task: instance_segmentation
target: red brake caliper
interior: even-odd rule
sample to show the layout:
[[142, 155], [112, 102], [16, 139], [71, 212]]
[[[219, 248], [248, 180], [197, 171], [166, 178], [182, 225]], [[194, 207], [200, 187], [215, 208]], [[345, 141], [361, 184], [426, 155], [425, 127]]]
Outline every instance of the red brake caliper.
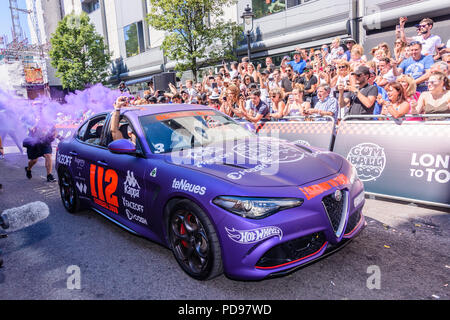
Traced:
[[[180, 230], [180, 234], [182, 235], [186, 234], [186, 230], [183, 224], [181, 224]], [[182, 240], [181, 242], [184, 247], [186, 248], [188, 247], [188, 243], [186, 241]]]

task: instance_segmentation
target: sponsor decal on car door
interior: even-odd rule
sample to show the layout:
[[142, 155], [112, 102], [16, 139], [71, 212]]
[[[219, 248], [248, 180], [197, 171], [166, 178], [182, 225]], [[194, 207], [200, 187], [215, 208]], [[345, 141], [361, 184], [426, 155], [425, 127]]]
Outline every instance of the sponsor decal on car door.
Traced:
[[118, 185], [118, 175], [116, 171], [112, 169], [106, 168], [91, 163], [90, 168], [90, 187], [91, 195], [93, 199], [94, 203], [116, 214], [120, 213], [118, 210], [119, 206], [118, 197], [116, 193]]

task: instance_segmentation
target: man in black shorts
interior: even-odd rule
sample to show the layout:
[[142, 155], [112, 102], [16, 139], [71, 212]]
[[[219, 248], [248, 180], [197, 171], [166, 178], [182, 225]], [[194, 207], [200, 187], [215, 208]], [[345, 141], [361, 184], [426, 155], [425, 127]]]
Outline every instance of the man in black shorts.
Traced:
[[52, 149], [51, 144], [56, 137], [56, 132], [55, 127], [48, 128], [36, 126], [30, 130], [29, 138], [28, 136], [24, 141], [23, 146], [27, 148], [27, 153], [29, 161], [27, 167], [25, 167], [26, 175], [28, 179], [32, 178], [31, 168], [37, 163], [39, 157], [44, 157], [45, 161], [45, 165], [47, 172], [47, 182], [55, 182], [56, 180], [52, 174]]

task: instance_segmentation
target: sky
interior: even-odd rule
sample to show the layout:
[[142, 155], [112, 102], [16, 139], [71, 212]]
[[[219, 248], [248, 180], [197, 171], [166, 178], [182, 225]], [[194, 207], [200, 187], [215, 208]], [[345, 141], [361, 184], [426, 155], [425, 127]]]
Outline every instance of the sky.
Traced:
[[[11, 33], [12, 26], [11, 15], [9, 7], [9, 0], [0, 0], [0, 36], [7, 35], [9, 41], [13, 40], [12, 39], [12, 31]], [[30, 40], [27, 18], [27, 14], [23, 13], [19, 13], [20, 17], [21, 26], [25, 34]], [[26, 5], [25, 0], [17, 0], [18, 7], [22, 9], [26, 9]]]

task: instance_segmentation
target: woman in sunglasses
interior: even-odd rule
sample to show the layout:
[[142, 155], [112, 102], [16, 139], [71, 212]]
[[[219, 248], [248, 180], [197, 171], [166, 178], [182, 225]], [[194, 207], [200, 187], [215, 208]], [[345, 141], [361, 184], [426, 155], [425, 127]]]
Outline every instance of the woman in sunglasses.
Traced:
[[337, 67], [337, 75], [331, 80], [330, 87], [333, 88], [333, 92], [335, 90], [337, 85], [339, 84], [348, 85], [350, 84], [350, 66], [349, 62], [345, 61], [341, 60], [343, 61], [338, 62]]
[[311, 106], [310, 102], [304, 101], [304, 86], [301, 84], [296, 84], [292, 92], [291, 96], [289, 96], [288, 101], [286, 105], [284, 116], [287, 117], [302, 116], [306, 115], [304, 111], [312, 107]]
[[286, 106], [283, 100], [283, 94], [281, 90], [279, 89], [272, 89], [270, 92], [271, 106], [271, 110], [270, 117], [272, 118], [279, 119], [283, 117], [284, 115]]
[[406, 58], [407, 58], [406, 53], [407, 43], [405, 42], [401, 39], [396, 39], [396, 40], [394, 44], [394, 57], [398, 64]]
[[[398, 76], [396, 81], [402, 86], [404, 94], [406, 100], [409, 104], [410, 108], [408, 114], [417, 114], [417, 113], [416, 109], [418, 100], [420, 96], [420, 93], [416, 91], [416, 84], [413, 78], [407, 75], [401, 74], [403, 75]], [[405, 120], [410, 121], [419, 120], [419, 121], [424, 119], [420, 117], [409, 117]]]
[[243, 111], [245, 108], [245, 99], [239, 99], [240, 93], [239, 88], [234, 85], [229, 85], [226, 90], [226, 94], [224, 98], [223, 96], [223, 101], [220, 108], [220, 111], [232, 117], [243, 117]]
[[390, 115], [397, 119], [403, 116], [409, 112], [410, 108], [409, 104], [406, 100], [404, 93], [403, 87], [398, 83], [394, 82], [386, 85], [386, 89], [389, 101], [383, 100], [378, 100], [382, 107], [381, 115]]
[[428, 114], [443, 114], [450, 113], [450, 86], [449, 81], [446, 75], [440, 72], [432, 73], [428, 81], [428, 91], [424, 92], [420, 95], [419, 100], [417, 106], [417, 110], [419, 114], [423, 113]]

